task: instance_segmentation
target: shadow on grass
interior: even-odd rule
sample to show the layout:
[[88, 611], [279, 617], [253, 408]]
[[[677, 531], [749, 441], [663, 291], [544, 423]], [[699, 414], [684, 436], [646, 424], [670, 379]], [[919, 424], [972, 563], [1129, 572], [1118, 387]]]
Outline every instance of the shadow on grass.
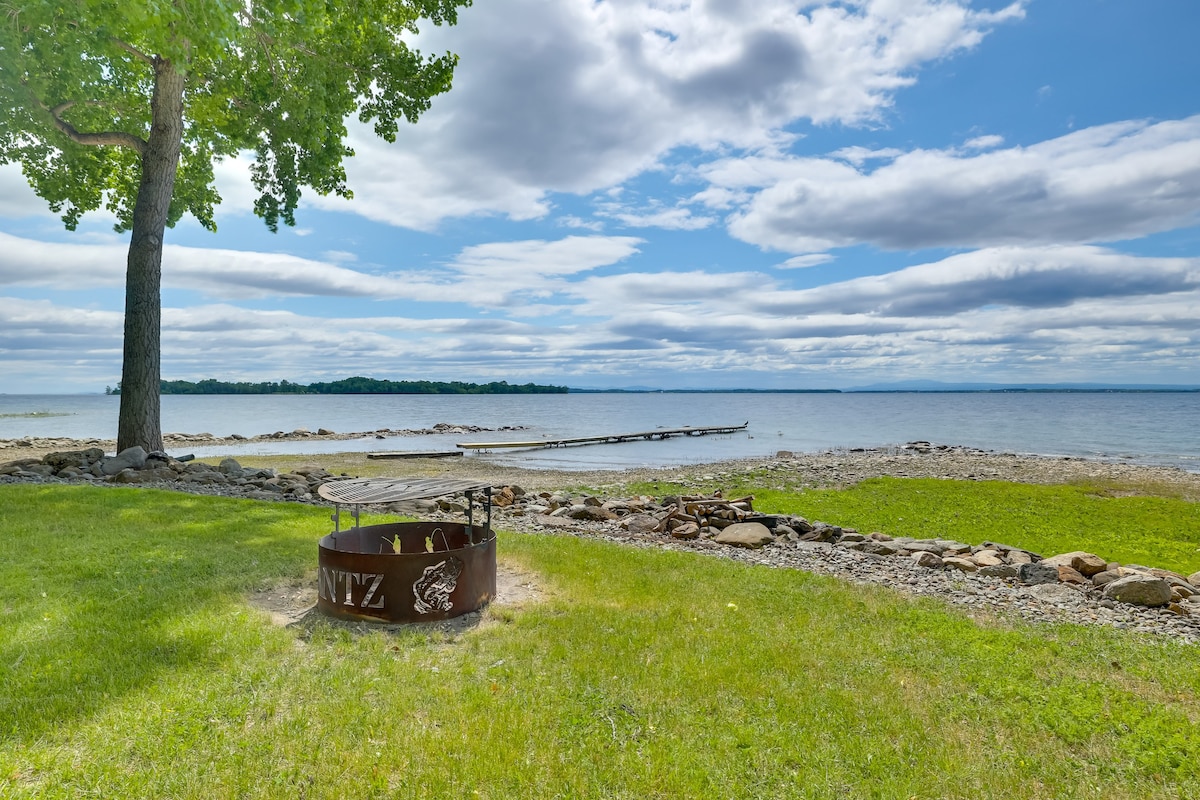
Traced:
[[326, 524], [323, 510], [307, 506], [202, 497], [147, 489], [13, 485], [0, 487], [0, 742], [30, 742], [97, 712], [165, 676], [185, 668], [219, 669], [248, 648], [260, 647], [264, 626], [232, 624], [232, 617], [245, 609], [238, 601], [250, 589], [301, 575], [315, 563], [317, 540]]

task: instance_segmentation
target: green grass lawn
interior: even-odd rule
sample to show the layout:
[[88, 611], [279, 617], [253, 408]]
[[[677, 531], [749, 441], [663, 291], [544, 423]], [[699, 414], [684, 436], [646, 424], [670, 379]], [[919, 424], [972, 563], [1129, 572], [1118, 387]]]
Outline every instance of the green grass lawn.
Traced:
[[[483, 625], [452, 640], [428, 634], [357, 634], [321, 623], [307, 633], [275, 626], [245, 599], [255, 589], [306, 578], [315, 568], [317, 538], [328, 530], [328, 509], [131, 489], [0, 486], [0, 797], [240, 798], [411, 797], [497, 798], [926, 798], [1195, 797], [1200, 778], [1200, 648], [1103, 629], [974, 621], [948, 606], [793, 571], [752, 567], [694, 554], [636, 549], [568, 537], [501, 534], [501, 561], [538, 574], [544, 599], [518, 608], [494, 607]], [[882, 497], [860, 502], [853, 491], [827, 495], [829, 514], [883, 514], [888, 501], [919, 510], [906, 485], [885, 486]], [[1190, 510], [1169, 507], [1163, 531], [1141, 533], [1188, 545]], [[1005, 526], [1010, 515], [977, 512], [979, 536], [1022, 544]], [[1066, 493], [1050, 520], [1081, 515], [1088, 496]], [[810, 494], [763, 501], [809, 503]]]

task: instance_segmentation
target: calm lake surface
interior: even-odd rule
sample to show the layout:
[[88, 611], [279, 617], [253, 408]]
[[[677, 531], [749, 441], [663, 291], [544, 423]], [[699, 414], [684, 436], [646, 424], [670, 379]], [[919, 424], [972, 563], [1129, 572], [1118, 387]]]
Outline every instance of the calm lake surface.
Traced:
[[[298, 452], [455, 450], [456, 443], [602, 435], [694, 426], [750, 425], [747, 431], [734, 434], [535, 450], [499, 451], [466, 456], [502, 463], [563, 469], [599, 469], [703, 463], [722, 459], [774, 455], [777, 451], [812, 452], [833, 448], [884, 447], [920, 440], [1006, 452], [1085, 457], [1174, 466], [1200, 472], [1200, 393], [842, 393], [830, 394], [742, 393], [685, 393], [437, 396], [433, 395], [174, 395], [162, 397], [163, 432], [253, 435], [323, 427], [339, 432], [429, 428], [438, 423], [487, 427], [524, 426], [526, 430], [469, 434], [317, 441], [252, 443], [235, 448], [191, 449], [200, 459], [220, 452], [241, 455]], [[0, 439], [30, 437], [115, 438], [119, 397], [99, 395], [0, 395]]]

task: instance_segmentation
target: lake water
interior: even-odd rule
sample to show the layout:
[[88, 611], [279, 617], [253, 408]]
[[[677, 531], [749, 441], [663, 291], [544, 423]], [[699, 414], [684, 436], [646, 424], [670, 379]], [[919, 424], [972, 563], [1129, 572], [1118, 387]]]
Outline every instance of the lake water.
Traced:
[[[487, 427], [524, 426], [522, 431], [352, 440], [249, 443], [235, 448], [190, 449], [199, 458], [232, 451], [236, 455], [298, 452], [452, 450], [461, 442], [593, 436], [692, 426], [750, 425], [746, 431], [733, 434], [534, 450], [502, 450], [466, 456], [502, 463], [563, 469], [593, 469], [664, 466], [775, 454], [778, 450], [813, 452], [831, 448], [884, 447], [920, 440], [1006, 452], [1064, 455], [1176, 466], [1200, 472], [1200, 393], [846, 393], [824, 394], [755, 393], [634, 393], [626, 394], [496, 395], [379, 395], [163, 396], [162, 431], [247, 436], [321, 426], [339, 432], [429, 428], [439, 422]], [[119, 397], [99, 395], [0, 395], [0, 439], [43, 436], [114, 438], [116, 431]]]

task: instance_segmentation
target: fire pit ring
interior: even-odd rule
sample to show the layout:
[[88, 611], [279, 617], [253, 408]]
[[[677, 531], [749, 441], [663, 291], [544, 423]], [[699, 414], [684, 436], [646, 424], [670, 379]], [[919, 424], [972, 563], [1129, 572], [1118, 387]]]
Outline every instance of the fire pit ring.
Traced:
[[[491, 487], [487, 484], [457, 480], [406, 480], [387, 478], [335, 480], [318, 487], [319, 495], [335, 504], [334, 530], [319, 541], [317, 609], [326, 614], [343, 619], [395, 623], [426, 622], [452, 618], [482, 608], [496, 596], [496, 539], [491, 527]], [[360, 506], [430, 498], [463, 492], [467, 499], [467, 523], [426, 521], [359, 526]], [[473, 524], [473, 500], [476, 492], [483, 493], [486, 517], [482, 525]], [[350, 507], [355, 526], [344, 531], [340, 528], [343, 505]]]

